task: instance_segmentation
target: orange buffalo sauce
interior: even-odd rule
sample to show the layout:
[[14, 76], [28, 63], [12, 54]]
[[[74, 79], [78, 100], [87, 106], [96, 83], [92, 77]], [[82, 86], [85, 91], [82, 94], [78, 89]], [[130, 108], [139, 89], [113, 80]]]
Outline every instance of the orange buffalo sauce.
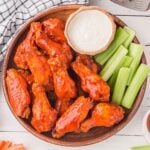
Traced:
[[150, 115], [149, 113], [147, 120], [147, 126], [149, 133], [150, 131]]

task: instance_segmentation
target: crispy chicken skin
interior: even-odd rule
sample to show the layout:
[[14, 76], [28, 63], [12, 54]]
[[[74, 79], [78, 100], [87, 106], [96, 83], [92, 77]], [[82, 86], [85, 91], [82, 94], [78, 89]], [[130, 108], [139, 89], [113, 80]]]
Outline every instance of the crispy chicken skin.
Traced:
[[51, 106], [45, 92], [44, 88], [40, 85], [36, 83], [35, 82], [32, 86], [32, 91], [34, 95], [33, 105], [32, 110], [33, 116], [31, 122], [32, 125], [39, 133], [49, 131], [51, 130], [55, 123], [57, 118], [57, 111], [53, 108]]
[[29, 107], [30, 101], [30, 97], [29, 93], [27, 89], [27, 83], [25, 79], [17, 72], [18, 71], [14, 69], [10, 69], [8, 70], [7, 71], [7, 75], [6, 80], [7, 90], [10, 102], [11, 105], [13, 109], [17, 116], [24, 118], [28, 118], [30, 113], [30, 109]]
[[60, 61], [61, 61], [68, 65], [72, 59], [73, 57], [72, 51], [71, 50], [68, 44], [64, 42], [65, 43], [60, 44], [53, 41], [49, 38], [45, 32], [43, 32], [42, 25], [40, 22], [36, 22], [34, 23], [33, 24], [34, 28], [36, 31], [36, 38], [35, 40], [37, 45], [47, 53], [50, 57], [54, 57], [58, 56], [60, 57]]
[[[35, 36], [32, 36], [30, 39], [29, 43], [27, 45], [28, 49], [27, 47], [25, 55], [26, 57], [27, 63], [32, 74], [33, 74], [34, 80], [35, 82], [40, 84], [44, 86], [46, 89], [47, 90], [52, 90], [53, 88], [53, 83], [52, 76], [47, 60], [47, 58], [39, 51], [38, 50], [34, 42], [35, 38]], [[33, 30], [36, 31], [32, 28], [34, 28], [34, 21], [31, 25], [30, 30]]]
[[67, 41], [65, 36], [64, 33], [65, 24], [63, 20], [56, 18], [50, 18], [50, 19], [43, 21], [42, 24], [43, 24], [45, 33], [53, 40], [56, 42], [58, 42], [62, 43]]
[[34, 29], [31, 27], [25, 39], [21, 43], [18, 47], [16, 51], [16, 53], [14, 57], [14, 61], [17, 67], [21, 68], [22, 69], [27, 69], [29, 68], [27, 63], [26, 56], [26, 54], [25, 56], [27, 50], [31, 48], [30, 47], [31, 41], [33, 45], [33, 37], [35, 33]]
[[22, 145], [24, 144], [13, 144], [12, 142], [8, 141], [0, 141], [0, 150], [25, 150], [24, 146]]
[[86, 121], [82, 123], [80, 128], [81, 132], [87, 132], [92, 128], [97, 126], [110, 127], [120, 122], [124, 117], [124, 111], [122, 107], [112, 104], [108, 103], [99, 103], [95, 108], [92, 113], [92, 117], [91, 118], [86, 120]]
[[97, 74], [99, 70], [99, 69], [98, 65], [94, 62], [91, 56], [87, 55], [84, 54], [84, 55], [79, 54], [76, 59], [81, 62], [86, 66], [92, 71]]
[[61, 115], [68, 107], [70, 103], [70, 99], [75, 97], [77, 92], [76, 88], [75, 83], [71, 77], [69, 75], [67, 71], [67, 69], [64, 63], [59, 60], [59, 57], [55, 57], [55, 58], [48, 59], [50, 60], [48, 61], [53, 75], [54, 87], [54, 89], [58, 99], [56, 105], [57, 111], [58, 109]]
[[81, 59], [77, 58], [76, 61], [75, 60], [72, 64], [72, 67], [73, 69], [80, 78], [81, 80], [81, 86], [84, 91], [88, 93], [89, 93], [89, 95], [93, 100], [98, 101], [103, 101], [108, 102], [109, 100], [110, 93], [110, 89], [107, 83], [102, 79], [100, 79], [102, 78], [87, 67], [87, 66], [82, 63]]
[[33, 75], [34, 79], [35, 82], [40, 84], [44, 86], [47, 91], [49, 90], [53, 90], [53, 80], [52, 75], [48, 62], [47, 58], [46, 58], [39, 52], [38, 51], [36, 47], [34, 45], [32, 48], [31, 46], [31, 50], [30, 52], [26, 54], [28, 61], [28, 63], [27, 61], [30, 70]]
[[26, 80], [29, 85], [32, 85], [33, 81], [34, 83], [34, 78], [32, 74], [25, 70], [19, 69], [18, 71], [21, 75], [22, 76], [23, 76], [25, 80]]
[[82, 96], [80, 97], [78, 97], [76, 101], [71, 105], [69, 107], [65, 113], [60, 117], [56, 123], [56, 125], [54, 131], [53, 131], [52, 135], [54, 138], [58, 138], [62, 137], [65, 133], [76, 131], [74, 132], [79, 132], [80, 123], [86, 118], [89, 111], [93, 106], [93, 104], [90, 98], [86, 98]]
[[[22, 65], [20, 64], [23, 64], [23, 61], [29, 67], [25, 68], [27, 67], [19, 67], [25, 69], [29, 68], [34, 78], [34, 81], [42, 85], [48, 90], [52, 90], [53, 88], [52, 74], [51, 73], [47, 60], [47, 58], [43, 56], [43, 54], [39, 51], [38, 50], [34, 42], [35, 40], [35, 36], [34, 21], [31, 25], [30, 30], [27, 35], [26, 39], [21, 43], [17, 50], [14, 60], [16, 64], [18, 67]], [[21, 49], [19, 48], [21, 45]]]

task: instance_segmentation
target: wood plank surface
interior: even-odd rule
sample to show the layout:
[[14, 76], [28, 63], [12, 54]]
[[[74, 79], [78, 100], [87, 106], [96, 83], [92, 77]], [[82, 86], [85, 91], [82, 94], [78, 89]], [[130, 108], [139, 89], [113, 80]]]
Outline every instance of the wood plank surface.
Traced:
[[[16, 120], [9, 109], [4, 97], [0, 81], [0, 139], [10, 140], [14, 142], [15, 143], [23, 143], [26, 147], [27, 150], [84, 150], [82, 149], [91, 150], [128, 150], [131, 148], [129, 147], [140, 145], [147, 144], [142, 131], [142, 123], [143, 117], [145, 114], [150, 108], [150, 93], [149, 95], [150, 87], [150, 79], [148, 79], [148, 84], [143, 101], [138, 111], [135, 116], [129, 124], [123, 129], [115, 135], [107, 140], [103, 142], [83, 147], [73, 148], [64, 147], [58, 146], [44, 142], [38, 139], [26, 131]], [[98, 5], [104, 8], [110, 12], [116, 15], [124, 21], [131, 27], [135, 30], [139, 39], [140, 39], [141, 43], [145, 45], [145, 52], [148, 64], [150, 64], [150, 11], [140, 12], [142, 11], [136, 11], [122, 7], [113, 3], [108, 0], [90, 0], [90, 4], [94, 5]], [[0, 76], [1, 78], [1, 74], [0, 72]]]

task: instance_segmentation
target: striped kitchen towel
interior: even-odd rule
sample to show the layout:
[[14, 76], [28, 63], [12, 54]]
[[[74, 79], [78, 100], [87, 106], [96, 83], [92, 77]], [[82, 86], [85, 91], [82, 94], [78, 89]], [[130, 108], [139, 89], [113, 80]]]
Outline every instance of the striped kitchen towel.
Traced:
[[3, 60], [7, 49], [8, 44], [9, 44], [11, 39], [15, 34], [16, 30], [25, 22], [30, 18], [37, 14], [39, 12], [48, 8], [60, 5], [73, 4], [88, 4], [88, 0], [0, 0], [0, 62]]

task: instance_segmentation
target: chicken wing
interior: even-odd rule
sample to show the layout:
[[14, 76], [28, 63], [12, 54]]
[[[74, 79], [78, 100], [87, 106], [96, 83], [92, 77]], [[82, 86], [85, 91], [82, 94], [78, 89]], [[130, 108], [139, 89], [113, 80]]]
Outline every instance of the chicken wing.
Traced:
[[36, 43], [39, 47], [47, 52], [50, 57], [54, 57], [59, 55], [62, 62], [66, 63], [64, 64], [69, 64], [73, 57], [72, 51], [71, 50], [67, 43], [60, 44], [53, 41], [47, 36], [45, 32], [43, 32], [42, 28], [42, 24], [38, 22], [37, 22], [33, 24], [34, 26], [35, 31], [36, 29]]
[[32, 74], [27, 71], [19, 69], [18, 71], [21, 75], [22, 76], [23, 76], [25, 80], [26, 80], [29, 85], [30, 85], [34, 82], [34, 78]]
[[10, 103], [13, 109], [17, 116], [24, 118], [28, 118], [30, 113], [30, 107], [29, 109], [30, 101], [30, 97], [29, 93], [27, 89], [27, 83], [25, 79], [16, 71], [18, 70], [13, 69], [9, 69], [7, 72], [6, 82], [8, 95], [9, 97]]
[[84, 91], [88, 93], [89, 93], [89, 95], [93, 100], [98, 101], [109, 101], [110, 91], [110, 89], [107, 83], [102, 79], [100, 79], [102, 78], [87, 67], [87, 66], [82, 63], [81, 59], [79, 59], [77, 58], [75, 62], [72, 63], [72, 67], [73, 69], [80, 78], [81, 80], [81, 86]]
[[22, 145], [24, 144], [13, 144], [12, 142], [8, 141], [0, 141], [0, 150], [25, 150], [24, 146]]
[[99, 66], [94, 62], [91, 56], [87, 55], [83, 55], [79, 54], [76, 59], [78, 59], [76, 60], [81, 62], [86, 66], [92, 71], [97, 74], [99, 70]]
[[30, 47], [30, 52], [25, 54], [27, 55], [26, 56], [28, 60], [27, 63], [32, 74], [33, 74], [34, 80], [36, 83], [40, 83], [39, 84], [44, 86], [47, 91], [52, 90], [53, 90], [53, 79], [52, 75], [48, 62], [47, 58], [43, 56], [40, 52], [38, 52], [37, 48], [35, 46], [31, 46], [33, 47]]
[[63, 63], [64, 62], [60, 62], [59, 57], [55, 57], [55, 58], [48, 59], [50, 60], [48, 61], [53, 75], [54, 86], [55, 92], [57, 96], [58, 99], [56, 105], [57, 111], [58, 109], [61, 115], [65, 110], [66, 110], [70, 103], [70, 99], [75, 97], [76, 95], [76, 88], [75, 83], [69, 75], [67, 71], [67, 69]]
[[25, 53], [27, 52], [25, 51], [30, 49], [30, 44], [32, 43], [33, 45], [33, 37], [35, 33], [34, 29], [31, 27], [25, 39], [21, 43], [18, 47], [16, 51], [16, 53], [14, 57], [14, 61], [17, 67], [21, 68], [22, 69], [27, 69], [29, 68], [27, 62]]
[[[35, 42], [35, 35], [34, 22], [33, 22], [30, 27], [30, 31], [29, 31], [27, 36], [25, 40], [21, 43], [21, 48], [18, 47], [14, 60], [17, 66], [25, 69], [29, 68], [34, 78], [34, 81], [42, 85], [48, 90], [54, 89], [53, 88], [53, 84], [52, 75], [47, 61], [46, 57], [44, 57], [42, 53], [39, 51], [38, 50], [34, 42]], [[21, 67], [21, 64], [26, 64], [27, 66], [27, 68], [25, 67]]]
[[66, 38], [64, 34], [64, 32], [65, 24], [63, 20], [56, 18], [50, 18], [50, 19], [43, 21], [42, 25], [43, 23], [45, 33], [53, 40], [56, 42], [61, 42], [59, 43], [67, 42]]
[[58, 138], [62, 137], [65, 133], [72, 132], [78, 132], [80, 125], [81, 122], [86, 118], [89, 111], [93, 106], [93, 104], [90, 98], [86, 98], [82, 96], [78, 98], [77, 99], [72, 105], [71, 104], [65, 113], [60, 117], [56, 123], [55, 129], [52, 134], [52, 135], [54, 138]]
[[43, 132], [50, 131], [54, 125], [56, 121], [57, 117], [57, 111], [53, 108], [51, 106], [45, 92], [44, 88], [40, 85], [36, 83], [35, 82], [32, 86], [32, 91], [34, 95], [35, 99], [34, 97], [33, 105], [32, 109], [33, 117], [31, 121], [32, 126], [40, 133]]
[[106, 127], [110, 127], [120, 122], [124, 117], [124, 111], [122, 107], [112, 104], [106, 103], [99, 103], [95, 108], [92, 113], [92, 117], [81, 124], [80, 130], [83, 132], [88, 132], [92, 127], [101, 126]]

